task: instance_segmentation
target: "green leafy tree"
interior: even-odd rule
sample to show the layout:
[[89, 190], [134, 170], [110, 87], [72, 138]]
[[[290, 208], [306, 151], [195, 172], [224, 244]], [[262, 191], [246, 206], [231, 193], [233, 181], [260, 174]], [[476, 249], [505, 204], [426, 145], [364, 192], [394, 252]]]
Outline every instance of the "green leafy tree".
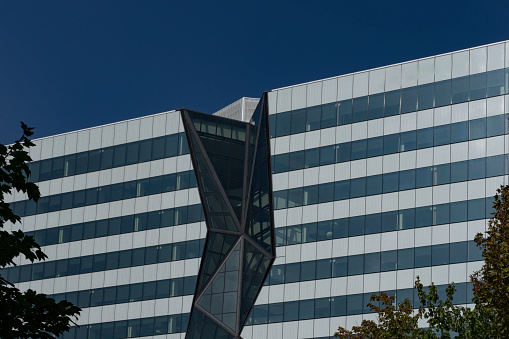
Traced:
[[482, 250], [482, 254], [485, 262], [481, 270], [475, 273], [471, 277], [471, 281], [473, 285], [475, 295], [478, 299], [476, 304], [487, 313], [491, 314], [492, 318], [492, 332], [503, 338], [509, 338], [509, 185], [498, 188], [493, 205], [494, 209], [493, 217], [489, 221], [488, 229], [485, 236], [480, 233], [476, 235], [475, 241]]
[[32, 160], [28, 153], [28, 148], [34, 145], [29, 138], [33, 135], [33, 129], [21, 122], [23, 133], [20, 139], [13, 144], [7, 146], [0, 144], [0, 338], [53, 338], [68, 330], [81, 311], [78, 307], [65, 300], [56, 303], [54, 299], [29, 289], [23, 292], [6, 280], [2, 274], [1, 268], [15, 264], [13, 259], [21, 255], [32, 262], [46, 259], [47, 257], [32, 237], [26, 235], [20, 230], [9, 232], [4, 229], [5, 222], [9, 222], [13, 224], [20, 222], [21, 218], [13, 212], [9, 204], [5, 202], [5, 196], [11, 194], [16, 191], [25, 193], [28, 198], [36, 202], [41, 197], [37, 185], [28, 181], [30, 171], [27, 164]]

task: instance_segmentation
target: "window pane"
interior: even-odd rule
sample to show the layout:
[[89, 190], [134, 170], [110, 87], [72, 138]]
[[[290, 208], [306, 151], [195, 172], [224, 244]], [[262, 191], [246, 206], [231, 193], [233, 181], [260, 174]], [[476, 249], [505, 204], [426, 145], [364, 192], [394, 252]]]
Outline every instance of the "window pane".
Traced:
[[451, 143], [463, 142], [468, 140], [468, 121], [464, 121], [466, 122], [456, 123], [451, 125]]
[[380, 233], [381, 231], [381, 213], [376, 213], [378, 214], [374, 214], [366, 215], [365, 220], [365, 234], [369, 234]]
[[383, 184], [382, 186], [383, 179], [382, 181], [383, 176], [381, 175], [375, 175], [377, 176], [372, 176], [366, 177], [366, 195], [372, 195], [381, 194], [382, 192]]
[[383, 193], [387, 193], [394, 192], [398, 190], [399, 177], [399, 173], [397, 172], [393, 172], [395, 173], [387, 173], [383, 175]]
[[377, 137], [375, 138], [369, 138], [368, 141], [367, 157], [372, 157], [379, 156], [383, 154], [383, 145], [384, 145], [383, 141], [383, 137]]
[[486, 96], [486, 73], [478, 73], [480, 74], [471, 75], [470, 78], [470, 100], [475, 100], [483, 98], [487, 97]]
[[315, 106], [313, 107], [309, 107], [307, 108], [306, 117], [306, 131], [310, 131], [320, 129], [321, 113], [321, 106]]
[[442, 81], [435, 83], [435, 107], [438, 107], [451, 104], [451, 80], [444, 80], [446, 81]]
[[415, 248], [415, 267], [417, 268], [430, 266], [431, 264], [431, 246], [428, 246], [424, 247], [419, 247]]
[[305, 168], [315, 167], [319, 165], [320, 163], [320, 151], [319, 147], [314, 149], [309, 149], [305, 150]]
[[415, 170], [406, 170], [408, 171], [404, 171], [400, 172], [399, 178], [400, 182], [399, 184], [400, 186], [400, 190], [404, 190], [413, 189], [415, 188]]
[[354, 275], [361, 274], [363, 273], [364, 263], [364, 255], [356, 255], [354, 256], [349, 256], [348, 259], [348, 275]]
[[88, 166], [88, 172], [96, 171], [100, 169], [101, 150], [92, 150], [94, 151], [89, 151]]
[[416, 139], [416, 131], [411, 131], [407, 132], [401, 133], [400, 138], [400, 151], [402, 152], [411, 150], [415, 150], [417, 146]]
[[[306, 121], [306, 109], [300, 109], [291, 112], [291, 134], [295, 134], [304, 132], [305, 131]], [[284, 134], [284, 131], [280, 132]], [[286, 122], [280, 122], [283, 123], [288, 123]]]
[[365, 258], [364, 263], [365, 267], [364, 268], [364, 272], [365, 274], [374, 273], [380, 272], [380, 253], [369, 253], [364, 255]]
[[342, 143], [344, 144], [340, 144], [336, 145], [336, 162], [343, 162], [350, 161], [351, 159], [351, 144], [349, 143]]
[[467, 76], [465, 77], [464, 77], [452, 79], [452, 103], [454, 104], [463, 102], [468, 101], [469, 83], [469, 77]]
[[417, 148], [420, 149], [429, 147], [433, 146], [433, 128], [425, 128], [427, 129], [423, 129], [417, 130]]
[[385, 107], [384, 116], [391, 116], [396, 115], [400, 113], [400, 92], [401, 91], [397, 90], [396, 91], [386, 92], [385, 95]]
[[335, 163], [335, 158], [336, 154], [334, 145], [330, 145], [332, 146], [325, 146], [320, 148], [320, 164], [321, 166]]
[[399, 134], [393, 134], [391, 135], [385, 135], [383, 138], [384, 150], [384, 154], [388, 154], [397, 153], [399, 150]]
[[418, 88], [418, 108], [419, 110], [423, 110], [431, 108], [433, 108], [434, 104], [434, 83], [429, 83], [431, 84], [421, 85]]
[[321, 126], [322, 129], [331, 127], [336, 126], [337, 115], [336, 112], [336, 103], [332, 103], [328, 104], [322, 105]]
[[352, 146], [351, 153], [351, 160], [354, 160], [366, 158], [367, 144], [367, 140], [359, 140], [351, 143], [351, 148]]
[[113, 165], [115, 167], [117, 167], [125, 165], [126, 149], [126, 145], [118, 145], [120, 146], [115, 146], [114, 150]]
[[406, 88], [401, 90], [401, 114], [406, 113], [414, 111], [417, 109], [417, 87], [409, 87], [411, 88]]
[[469, 123], [469, 140], [472, 140], [486, 137], [486, 119], [482, 118], [483, 119], [470, 120]]
[[[300, 169], [304, 168], [305, 162], [304, 163], [305, 155], [304, 151], [296, 151], [298, 152], [294, 152], [290, 153], [289, 162], [289, 170], [291, 171]], [[307, 152], [311, 150], [306, 150], [306, 152]]]
[[443, 145], [451, 143], [450, 142], [450, 136], [451, 132], [450, 125], [441, 125], [443, 126], [438, 126], [434, 127], [434, 146], [439, 146]]
[[338, 120], [337, 124], [340, 125], [348, 124], [352, 122], [352, 100], [347, 100], [339, 102], [338, 103]]
[[365, 97], [357, 98], [353, 99], [353, 117], [352, 122], [358, 122], [367, 120], [368, 104], [368, 98], [367, 96]]
[[287, 112], [283, 113], [280, 113], [276, 115], [276, 136], [279, 137], [290, 134], [290, 121], [292, 112]]
[[499, 115], [495, 116], [492, 116], [487, 118], [487, 137], [491, 137], [501, 135], [505, 133], [505, 128], [507, 117], [504, 115]]
[[370, 120], [379, 118], [383, 117], [384, 113], [384, 93], [379, 93], [381, 94], [370, 95], [369, 98], [369, 106], [368, 119]]
[[505, 88], [504, 69], [500, 69], [500, 70], [491, 71], [487, 73], [487, 96], [489, 97], [501, 95], [505, 94], [504, 91]]

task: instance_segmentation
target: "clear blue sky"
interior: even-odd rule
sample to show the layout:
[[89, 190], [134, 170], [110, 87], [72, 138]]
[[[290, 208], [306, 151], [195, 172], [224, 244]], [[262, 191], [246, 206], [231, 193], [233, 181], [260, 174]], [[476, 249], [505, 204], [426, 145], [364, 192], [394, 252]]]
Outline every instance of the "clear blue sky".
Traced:
[[19, 134], [19, 120], [36, 127], [36, 138], [184, 107], [204, 112], [211, 113], [243, 96], [258, 97], [266, 90], [509, 39], [509, 0], [465, 1], [349, 1], [345, 0], [327, 1], [179, 1], [25, 1], [5, 0], [0, 3], [0, 143], [11, 143]]

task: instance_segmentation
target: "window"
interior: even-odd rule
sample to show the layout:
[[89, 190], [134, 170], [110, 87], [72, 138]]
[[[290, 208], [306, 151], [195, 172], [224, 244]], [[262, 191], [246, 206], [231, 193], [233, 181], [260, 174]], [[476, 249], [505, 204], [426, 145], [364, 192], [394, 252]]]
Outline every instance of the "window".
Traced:
[[431, 84], [420, 85], [418, 88], [418, 108], [419, 110], [423, 110], [433, 108], [434, 104], [434, 83], [429, 83]]
[[320, 129], [321, 113], [321, 106], [315, 106], [313, 107], [309, 107], [307, 108], [306, 117], [306, 131], [310, 131]]
[[353, 117], [352, 121], [353, 123], [367, 120], [368, 104], [368, 97], [366, 96], [367, 97], [362, 97], [353, 99]]
[[386, 92], [385, 95], [385, 109], [384, 116], [389, 116], [398, 115], [400, 112], [400, 92], [401, 91], [397, 90], [396, 91]]
[[417, 96], [418, 92], [417, 87], [409, 87], [411, 88], [406, 88], [401, 90], [401, 114], [416, 111], [417, 107]]
[[[306, 127], [306, 109], [298, 109], [300, 110], [295, 110], [291, 112], [291, 128], [290, 130], [291, 134], [295, 134], [304, 132]], [[278, 115], [275, 116], [279, 116], [279, 113]]]
[[340, 125], [348, 124], [352, 122], [352, 100], [347, 100], [339, 102], [338, 103], [338, 120], [337, 124]]
[[480, 74], [470, 75], [470, 95], [469, 93], [470, 100], [474, 100], [481, 99], [486, 97], [486, 73], [478, 73]]
[[331, 127], [336, 126], [337, 115], [336, 110], [336, 103], [332, 103], [328, 104], [322, 105], [321, 126], [322, 129]]
[[381, 94], [370, 95], [369, 98], [369, 105], [368, 118], [369, 120], [381, 118], [384, 116], [384, 93], [379, 93]]
[[464, 77], [452, 79], [452, 103], [454, 104], [463, 102], [468, 101], [469, 83], [469, 78], [470, 77], [466, 76]]
[[436, 82], [435, 85], [435, 107], [438, 107], [451, 104], [451, 80], [446, 80], [444, 81]]

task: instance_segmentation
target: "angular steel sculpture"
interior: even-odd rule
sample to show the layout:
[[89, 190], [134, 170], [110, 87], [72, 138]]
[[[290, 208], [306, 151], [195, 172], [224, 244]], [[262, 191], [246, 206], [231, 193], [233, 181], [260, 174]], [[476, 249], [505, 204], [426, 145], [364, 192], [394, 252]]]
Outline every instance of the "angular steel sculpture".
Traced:
[[186, 338], [192, 339], [211, 338], [239, 338], [243, 327], [275, 258], [275, 246], [274, 227], [267, 103], [267, 95], [264, 94], [253, 115], [251, 122], [247, 123], [185, 110], [181, 111], [190, 149], [207, 226], [207, 237], [200, 267]]

